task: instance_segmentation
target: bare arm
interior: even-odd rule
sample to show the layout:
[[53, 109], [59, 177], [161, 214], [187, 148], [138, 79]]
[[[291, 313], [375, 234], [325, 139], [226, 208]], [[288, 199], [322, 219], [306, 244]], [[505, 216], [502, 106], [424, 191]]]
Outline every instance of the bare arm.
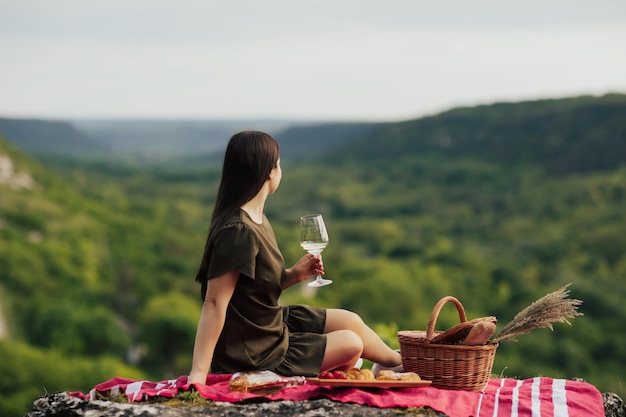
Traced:
[[292, 268], [286, 269], [281, 284], [282, 290], [290, 287], [309, 278], [318, 273], [322, 275], [324, 274], [324, 267], [321, 255], [315, 256], [310, 254], [306, 254], [299, 260], [296, 263]]
[[189, 383], [200, 383], [204, 384], [206, 381], [206, 376], [210, 369], [215, 347], [224, 325], [226, 310], [233, 293], [239, 277], [239, 271], [233, 270], [208, 281], [208, 287], [197, 329], [193, 353], [192, 368], [189, 377]]

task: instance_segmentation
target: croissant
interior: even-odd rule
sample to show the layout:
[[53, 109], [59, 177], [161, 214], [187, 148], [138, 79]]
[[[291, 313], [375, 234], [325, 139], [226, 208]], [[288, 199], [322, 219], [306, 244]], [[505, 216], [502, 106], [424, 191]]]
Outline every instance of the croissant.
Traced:
[[395, 372], [388, 370], [381, 370], [378, 375], [377, 380], [394, 381], [404, 381], [417, 382], [422, 381], [420, 377], [417, 373], [411, 372]]
[[358, 380], [371, 381], [375, 380], [376, 379], [373, 373], [370, 369], [361, 369], [356, 379]]

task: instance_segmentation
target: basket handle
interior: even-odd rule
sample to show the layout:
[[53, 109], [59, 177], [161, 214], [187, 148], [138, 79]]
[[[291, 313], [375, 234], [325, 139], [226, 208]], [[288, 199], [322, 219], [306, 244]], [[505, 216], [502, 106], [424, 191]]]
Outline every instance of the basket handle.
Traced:
[[446, 296], [441, 299], [435, 306], [433, 310], [429, 319], [427, 330], [426, 339], [426, 343], [428, 343], [432, 340], [434, 336], [435, 326], [436, 321], [441, 310], [444, 305], [448, 302], [452, 302], [456, 307], [459, 314], [459, 318], [461, 323], [466, 322], [467, 318], [463, 307], [459, 300], [452, 296]]

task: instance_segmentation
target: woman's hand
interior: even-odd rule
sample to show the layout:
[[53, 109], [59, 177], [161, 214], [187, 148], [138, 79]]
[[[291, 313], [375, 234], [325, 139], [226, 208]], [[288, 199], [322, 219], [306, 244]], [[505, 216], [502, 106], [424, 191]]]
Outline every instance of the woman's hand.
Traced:
[[282, 283], [282, 288], [284, 289], [308, 279], [317, 274], [324, 275], [324, 267], [322, 257], [321, 255], [306, 254], [296, 262], [296, 264], [291, 268], [286, 270]]
[[188, 384], [206, 384], [206, 380], [207, 374], [202, 372], [192, 371], [189, 376], [188, 379]]

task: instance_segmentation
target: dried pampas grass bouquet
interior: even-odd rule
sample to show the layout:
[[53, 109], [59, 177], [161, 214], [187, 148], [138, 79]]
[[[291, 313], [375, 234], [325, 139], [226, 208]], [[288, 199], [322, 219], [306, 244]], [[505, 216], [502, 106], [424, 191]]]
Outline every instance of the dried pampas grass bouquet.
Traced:
[[497, 343], [504, 341], [517, 341], [515, 337], [532, 331], [539, 328], [548, 328], [553, 331], [552, 323], [561, 322], [572, 324], [567, 320], [584, 314], [577, 311], [578, 306], [582, 304], [582, 300], [570, 299], [568, 287], [572, 284], [568, 284], [555, 291], [550, 293], [537, 300], [521, 311], [507, 324], [502, 329], [490, 342]]

